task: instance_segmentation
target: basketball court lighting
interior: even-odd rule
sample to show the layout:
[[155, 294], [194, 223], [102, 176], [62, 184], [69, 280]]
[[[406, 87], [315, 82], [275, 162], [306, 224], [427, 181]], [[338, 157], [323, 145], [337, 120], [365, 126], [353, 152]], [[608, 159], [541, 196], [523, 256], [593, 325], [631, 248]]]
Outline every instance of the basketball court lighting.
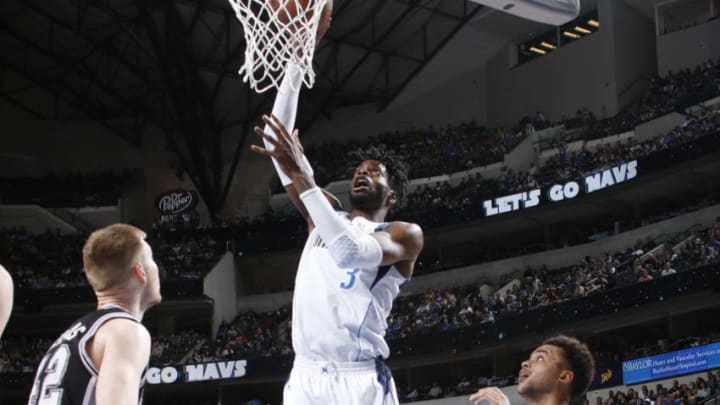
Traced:
[[533, 46], [529, 48], [529, 50], [535, 53], [542, 55], [546, 54], [546, 51], [541, 49], [534, 46]]
[[585, 34], [590, 34], [593, 32], [581, 26], [575, 26], [574, 29], [576, 31]]
[[571, 38], [576, 39], [580, 38], [580, 35], [574, 33], [569, 31], [565, 31], [564, 30], [563, 35]]
[[593, 27], [598, 28], [599, 28], [600, 24], [599, 21], [598, 21], [594, 19], [589, 19], [591, 20], [588, 20], [587, 24]]
[[543, 41], [539, 44], [542, 46], [548, 49], [552, 49], [550, 50], [556, 49], [556, 46], [548, 42], [544, 41]]

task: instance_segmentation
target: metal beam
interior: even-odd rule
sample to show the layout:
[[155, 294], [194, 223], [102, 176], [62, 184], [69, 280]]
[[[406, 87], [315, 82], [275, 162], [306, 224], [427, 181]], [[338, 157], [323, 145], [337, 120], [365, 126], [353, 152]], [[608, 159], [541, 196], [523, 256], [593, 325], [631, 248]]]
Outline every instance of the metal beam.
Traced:
[[5, 100], [12, 105], [24, 111], [32, 116], [37, 119], [42, 120], [48, 119], [44, 115], [22, 102], [16, 99], [10, 95], [4, 92], [0, 92], [0, 98]]
[[[131, 134], [126, 133], [109, 123], [105, 117], [107, 115], [102, 111], [99, 112], [93, 111], [93, 105], [82, 99], [81, 96], [70, 87], [59, 79], [52, 80], [62, 88], [57, 88], [48, 83], [41, 81], [28, 72], [23, 68], [14, 66], [0, 58], [0, 64], [18, 75], [31, 82], [51, 95], [60, 98], [66, 103], [84, 114], [89, 118], [98, 122], [112, 132], [133, 146], [138, 147], [139, 143], [139, 139]], [[74, 98], [66, 96], [62, 90], [64, 90], [72, 94]], [[95, 105], [94, 108], [100, 108], [100, 106]]]
[[[390, 2], [385, 0], [377, 0], [372, 8], [365, 18], [357, 22], [357, 24], [348, 30], [342, 35], [334, 38], [337, 40], [342, 42], [347, 40], [350, 36], [363, 29], [369, 24], [372, 23], [375, 14], [379, 13], [383, 8], [387, 6]], [[329, 43], [325, 43], [320, 46], [317, 52], [323, 51], [326, 47], [332, 45]], [[334, 19], [338, 20], [338, 15], [334, 15]], [[332, 24], [330, 30], [332, 32]], [[345, 11], [346, 9], [340, 10]], [[367, 1], [369, 0], [362, 0]]]
[[[112, 39], [114, 35], [110, 35], [103, 39], [99, 40], [78, 30], [70, 24], [49, 12], [44, 7], [39, 7], [31, 0], [25, 0], [24, 5], [49, 21], [70, 32], [90, 45], [101, 50], [108, 55], [116, 60], [138, 79], [145, 84], [146, 88], [153, 89], [157, 87], [157, 84], [152, 82], [142, 69], [119, 52], [114, 46]], [[143, 47], [139, 46], [139, 42], [136, 37], [131, 37], [135, 39], [140, 49], [146, 50]], [[155, 56], [150, 59], [157, 59]]]
[[425, 60], [415, 57], [401, 54], [395, 51], [386, 51], [374, 46], [349, 41], [338, 38], [330, 37], [325, 36], [324, 40], [328, 40], [330, 42], [335, 42], [342, 46], [345, 46], [357, 48], [366, 51], [377, 53], [385, 57], [392, 57], [404, 60], [415, 63], [421, 63]]
[[[398, 3], [424, 10], [429, 12], [436, 16], [440, 16], [449, 19], [460, 22], [464, 19], [465, 14], [461, 15], [457, 15], [444, 11], [440, 10], [437, 6], [433, 8], [426, 5], [416, 0], [394, 0]], [[447, 0], [441, 0], [442, 2]], [[461, 1], [467, 1], [463, 0]]]
[[136, 0], [136, 5], [140, 13], [144, 28], [157, 55], [159, 64], [162, 70], [169, 98], [177, 117], [175, 132], [167, 131], [169, 137], [176, 133], [183, 139], [184, 149], [177, 148], [177, 154], [184, 167], [192, 177], [213, 217], [221, 212], [222, 168], [220, 138], [221, 124], [215, 115], [213, 103], [207, 97], [208, 92], [199, 75], [199, 65], [193, 60], [192, 53], [188, 48], [190, 34], [173, 3], [166, 3], [156, 10], [162, 12], [163, 24], [159, 24], [145, 0]]
[[[94, 50], [89, 55], [84, 55], [76, 60], [71, 59], [59, 53], [45, 49], [20, 33], [8, 26], [4, 21], [0, 21], [0, 29], [13, 38], [25, 45], [26, 48], [32, 49], [46, 57], [55, 60], [58, 66], [62, 66], [64, 71], [56, 72], [55, 77], [65, 77], [77, 67], [83, 68], [85, 72], [78, 72], [78, 75], [86, 77], [90, 82], [98, 87], [104, 92], [119, 102], [130, 112], [134, 114], [141, 115], [146, 115], [149, 109], [145, 106], [139, 106], [137, 100], [127, 100], [115, 90], [109, 87], [87, 64], [87, 60]], [[84, 98], [89, 98], [87, 93]]]
[[[334, 99], [335, 95], [345, 86], [372, 53], [369, 49], [355, 64], [337, 85], [333, 88], [331, 92], [320, 105], [318, 109], [311, 115], [309, 119], [300, 126], [303, 130], [308, 127], [318, 118], [322, 111], [329, 107]], [[378, 36], [376, 43], [380, 43], [388, 37], [400, 26], [402, 21], [413, 12], [413, 7], [407, 7], [401, 14], [390, 23], [389, 27], [382, 34]], [[382, 4], [386, 0], [379, 0]]]
[[413, 71], [392, 94], [386, 102], [381, 106], [381, 110], [385, 110], [401, 93], [409, 84], [427, 65], [450, 40], [484, 7], [480, 5], [478, 5], [466, 15], [458, 25], [445, 36], [442, 41], [437, 44], [430, 53], [430, 54], [426, 56], [425, 61], [416, 67]]

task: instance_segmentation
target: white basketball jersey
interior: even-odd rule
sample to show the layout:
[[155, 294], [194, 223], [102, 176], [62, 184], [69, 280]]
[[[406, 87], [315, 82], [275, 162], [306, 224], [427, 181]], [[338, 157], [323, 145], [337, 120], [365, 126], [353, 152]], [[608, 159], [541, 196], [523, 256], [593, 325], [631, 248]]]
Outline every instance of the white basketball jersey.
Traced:
[[[292, 342], [296, 356], [312, 360], [342, 362], [352, 362], [376, 359], [379, 355], [386, 359], [389, 355], [389, 348], [384, 339], [387, 322], [394, 298], [398, 295], [401, 285], [408, 281], [394, 266], [359, 269], [341, 269], [335, 264], [318, 232], [315, 228], [310, 234], [303, 251], [297, 271], [293, 302], [292, 327]], [[355, 227], [369, 234], [384, 229], [388, 224], [373, 222], [359, 216], [350, 221], [345, 213], [337, 213]]]

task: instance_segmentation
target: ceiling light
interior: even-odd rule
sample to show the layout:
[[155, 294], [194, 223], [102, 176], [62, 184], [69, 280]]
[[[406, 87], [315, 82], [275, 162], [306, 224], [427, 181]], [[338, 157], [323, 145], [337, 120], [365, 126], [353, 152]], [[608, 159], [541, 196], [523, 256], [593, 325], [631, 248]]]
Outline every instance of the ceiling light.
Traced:
[[529, 48], [529, 50], [535, 53], [542, 55], [546, 54], [546, 51], [543, 50], [534, 46], [533, 46]]
[[580, 35], [574, 33], [569, 31], [565, 31], [564, 30], [563, 35], [571, 38], [576, 39], [580, 38]]
[[594, 19], [589, 19], [591, 20], [588, 20], [587, 24], [594, 27], [599, 28], [600, 26], [600, 22]]
[[556, 49], [556, 46], [551, 43], [544, 41], [543, 41], [539, 44], [542, 46], [548, 49]]
[[576, 26], [575, 28], [574, 26], [574, 30], [581, 33], [586, 34], [590, 34], [593, 32], [585, 28], [580, 26]]

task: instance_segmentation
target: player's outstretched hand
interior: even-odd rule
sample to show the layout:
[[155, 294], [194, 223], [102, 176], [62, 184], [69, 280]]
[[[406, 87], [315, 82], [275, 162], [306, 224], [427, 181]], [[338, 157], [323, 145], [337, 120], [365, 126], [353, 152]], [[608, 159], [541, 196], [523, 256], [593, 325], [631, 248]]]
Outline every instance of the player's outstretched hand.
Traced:
[[479, 405], [483, 405], [487, 404], [492, 405], [510, 405], [509, 399], [499, 388], [495, 387], [489, 387], [481, 389], [476, 393], [470, 396], [469, 400], [472, 404]]
[[305, 160], [303, 147], [300, 142], [297, 128], [290, 134], [285, 126], [277, 117], [264, 115], [262, 118], [266, 125], [272, 130], [273, 134], [269, 134], [263, 131], [260, 127], [256, 126], [253, 131], [265, 140], [267, 146], [263, 147], [256, 145], [252, 145], [251, 148], [254, 152], [274, 158], [277, 162], [281, 169], [288, 177], [293, 178], [299, 176], [313, 183], [312, 174], [303, 162]]

